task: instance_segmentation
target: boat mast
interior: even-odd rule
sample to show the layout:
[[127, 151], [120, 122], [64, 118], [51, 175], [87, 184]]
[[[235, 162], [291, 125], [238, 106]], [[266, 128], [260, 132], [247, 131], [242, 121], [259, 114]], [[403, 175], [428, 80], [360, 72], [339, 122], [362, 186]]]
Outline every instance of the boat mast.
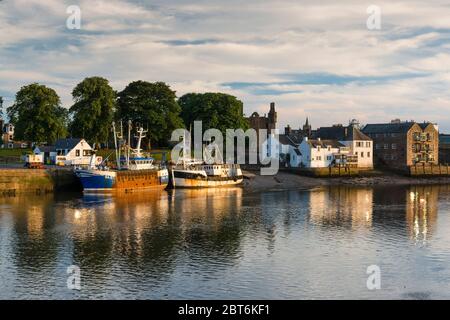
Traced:
[[127, 154], [127, 166], [129, 169], [130, 163], [130, 158], [131, 140], [131, 120], [128, 120], [128, 137]]
[[119, 164], [118, 169], [121, 169], [120, 161], [121, 153], [121, 147], [123, 144], [123, 125], [121, 120], [120, 123], [120, 133], [118, 135], [119, 142], [118, 151], [118, 158]]
[[139, 135], [134, 137], [139, 139], [138, 140], [137, 145], [135, 151], [138, 156], [142, 155], [141, 154], [141, 143], [142, 139], [146, 137], [145, 133], [149, 132], [147, 131], [149, 130], [145, 130], [141, 127], [139, 127], [138, 131], [137, 131]]
[[117, 135], [116, 131], [115, 122], [113, 122], [112, 125], [114, 138], [115, 150], [116, 158], [117, 168], [120, 169], [120, 158], [117, 142]]

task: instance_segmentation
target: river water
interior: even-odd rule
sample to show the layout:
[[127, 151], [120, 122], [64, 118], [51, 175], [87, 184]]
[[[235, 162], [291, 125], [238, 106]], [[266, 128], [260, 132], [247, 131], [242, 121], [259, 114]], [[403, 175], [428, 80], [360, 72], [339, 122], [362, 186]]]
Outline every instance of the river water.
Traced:
[[[197, 190], [181, 190], [113, 195], [59, 194], [55, 195], [0, 198], [0, 298], [65, 299], [89, 298], [106, 299], [339, 299], [347, 298], [362, 299], [431, 299], [450, 298], [450, 186], [375, 187], [373, 188], [331, 187], [317, 189], [253, 192], [240, 188]], [[368, 290], [368, 266], [379, 266], [380, 289]], [[71, 265], [79, 267], [81, 290], [68, 289], [67, 283], [72, 274], [66, 272]]]

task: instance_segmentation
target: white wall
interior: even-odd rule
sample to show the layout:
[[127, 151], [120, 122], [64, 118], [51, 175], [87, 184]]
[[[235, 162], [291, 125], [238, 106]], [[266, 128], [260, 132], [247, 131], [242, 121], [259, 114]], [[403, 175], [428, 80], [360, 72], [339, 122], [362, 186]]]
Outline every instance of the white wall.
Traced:
[[373, 141], [358, 141], [354, 140], [356, 141], [342, 141], [340, 142], [344, 144], [350, 148], [351, 148], [351, 153], [353, 154], [357, 154], [358, 156], [358, 167], [361, 168], [373, 168]]
[[308, 168], [312, 168], [329, 167], [334, 159], [333, 154], [339, 152], [339, 148], [327, 147], [313, 147], [309, 144], [307, 140], [303, 140], [300, 146], [300, 151], [302, 155], [302, 162], [301, 160], [302, 165]]
[[[83, 156], [83, 151], [91, 151], [92, 149], [90, 145], [83, 139], [71, 150], [66, 154], [66, 157], [68, 160], [83, 157], [85, 157], [90, 159], [90, 156]], [[76, 151], [79, 150], [79, 156], [76, 155]]]

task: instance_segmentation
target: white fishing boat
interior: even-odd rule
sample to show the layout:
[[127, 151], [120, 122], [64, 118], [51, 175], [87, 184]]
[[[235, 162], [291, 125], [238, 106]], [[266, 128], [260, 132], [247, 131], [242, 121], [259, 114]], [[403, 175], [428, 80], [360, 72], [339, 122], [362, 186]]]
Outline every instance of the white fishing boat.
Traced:
[[211, 150], [213, 150], [217, 154], [218, 150], [212, 143], [210, 145], [204, 148], [203, 156], [204, 160], [191, 159], [190, 154], [185, 152], [186, 148], [185, 146], [183, 150], [183, 156], [178, 161], [176, 165], [172, 167], [170, 171], [172, 182], [172, 187], [177, 188], [191, 188], [214, 187], [219, 187], [237, 185], [243, 182], [243, 175], [239, 164], [227, 164], [222, 161], [213, 161], [222, 157], [213, 157]]

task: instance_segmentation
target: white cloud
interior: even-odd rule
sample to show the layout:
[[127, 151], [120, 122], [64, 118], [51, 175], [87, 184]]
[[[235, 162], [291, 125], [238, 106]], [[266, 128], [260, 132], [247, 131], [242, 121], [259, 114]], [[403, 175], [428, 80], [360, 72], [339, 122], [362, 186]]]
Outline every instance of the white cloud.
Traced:
[[[345, 122], [352, 118], [358, 118], [362, 121], [386, 121], [395, 118], [438, 121], [443, 129], [450, 130], [450, 120], [446, 111], [450, 107], [449, 72], [450, 7], [446, 1], [437, 0], [424, 3], [419, 1], [377, 2], [382, 11], [382, 29], [377, 31], [366, 30], [367, 4], [355, 0], [339, 2], [329, 1], [319, 4], [311, 0], [302, 1], [292, 0], [273, 1], [165, 0], [144, 1], [102, 0], [59, 1], [55, 0], [0, 1], [0, 93], [8, 98], [8, 105], [16, 91], [24, 84], [37, 81], [47, 84], [57, 89], [65, 105], [70, 106], [72, 87], [86, 76], [99, 75], [108, 78], [116, 90], [122, 89], [128, 82], [139, 79], [168, 82], [179, 95], [191, 91], [224, 91], [237, 96], [244, 102], [247, 115], [254, 110], [265, 114], [271, 101], [277, 101], [280, 125], [300, 125], [308, 114], [314, 126], [328, 125], [332, 122]], [[379, 78], [375, 81], [340, 81], [325, 83], [288, 82], [287, 74], [327, 74], [339, 80], [346, 77]], [[82, 30], [69, 30], [65, 29], [66, 7], [77, 3], [82, 9]], [[221, 84], [229, 82], [265, 83], [259, 87], [226, 87]]]

